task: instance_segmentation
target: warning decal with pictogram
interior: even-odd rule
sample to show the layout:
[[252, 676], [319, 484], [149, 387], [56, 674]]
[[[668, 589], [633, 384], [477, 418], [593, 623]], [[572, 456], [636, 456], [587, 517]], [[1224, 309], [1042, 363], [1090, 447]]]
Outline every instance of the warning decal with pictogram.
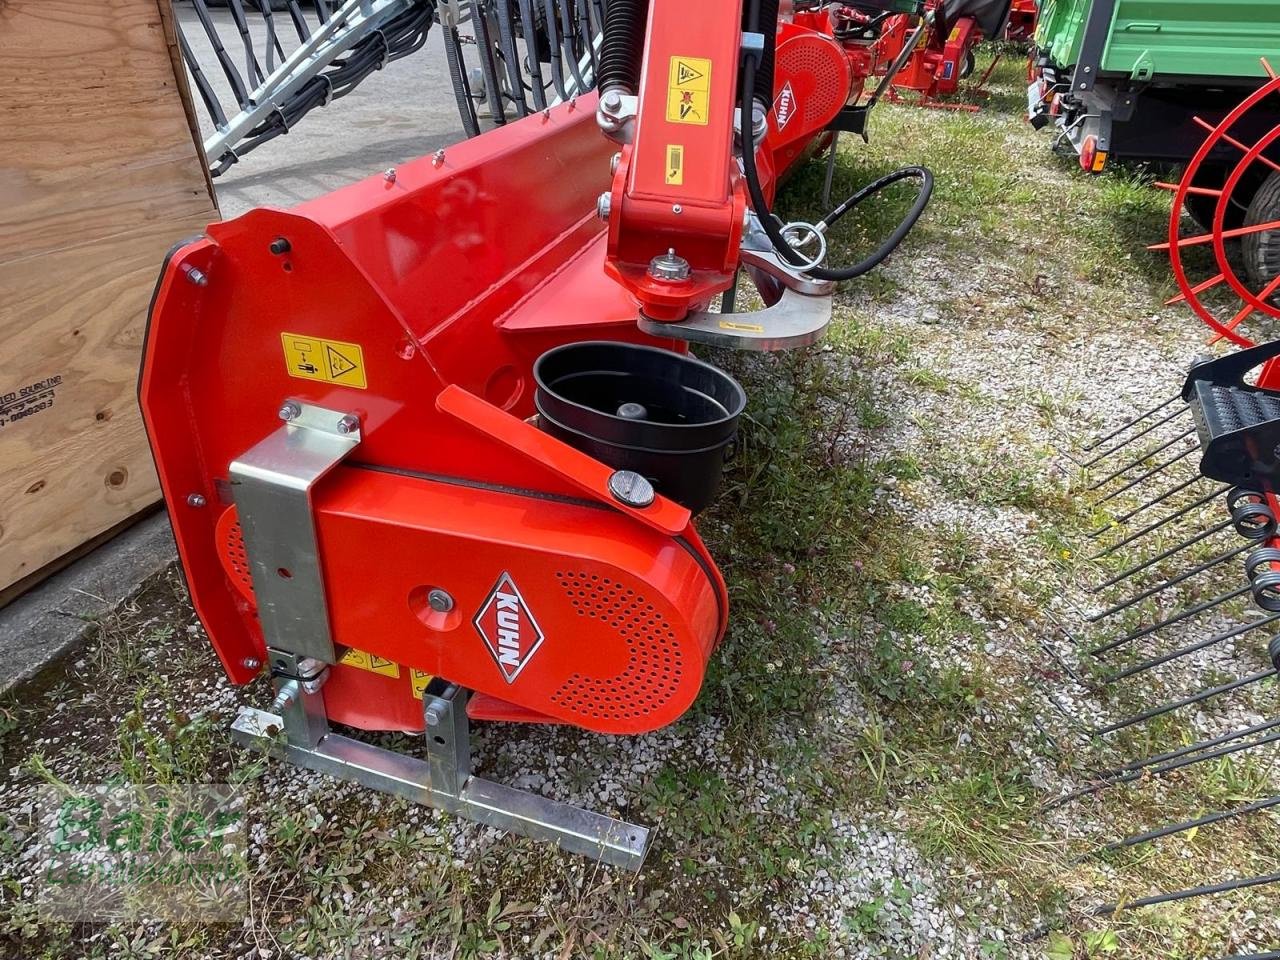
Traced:
[[669, 122], [702, 125], [707, 125], [709, 121], [710, 77], [712, 65], [710, 59], [690, 57], [672, 57], [670, 61], [668, 95], [666, 118]]
[[302, 379], [315, 380], [367, 390], [362, 348], [359, 344], [325, 339], [290, 333], [282, 333], [281, 338], [287, 371], [290, 376]]

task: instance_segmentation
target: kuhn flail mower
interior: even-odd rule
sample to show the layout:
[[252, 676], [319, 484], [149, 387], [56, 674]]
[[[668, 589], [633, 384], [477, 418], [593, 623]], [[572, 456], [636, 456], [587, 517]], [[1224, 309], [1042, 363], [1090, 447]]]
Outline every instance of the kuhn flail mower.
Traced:
[[[833, 284], [867, 272], [897, 245], [926, 207], [932, 178], [922, 167], [903, 169], [860, 190], [818, 223], [781, 223], [769, 210], [779, 179], [842, 129], [862, 128], [864, 83], [880, 63], [877, 47], [836, 28], [848, 18], [879, 15], [803, 3], [780, 18], [777, 1], [703, 3], [614, 0], [607, 7], [592, 92], [291, 210], [256, 209], [175, 250], [164, 269], [151, 314], [139, 394], [194, 604], [230, 679], [243, 685], [268, 668], [277, 694], [271, 711], [244, 709], [232, 731], [244, 743], [264, 737], [287, 760], [632, 868], [647, 851], [648, 830], [471, 776], [468, 719], [566, 724], [605, 734], [640, 734], [676, 721], [693, 702], [730, 616], [725, 585], [692, 520], [712, 500], [746, 397], [729, 375], [688, 355], [690, 342], [772, 351], [814, 342], [830, 322]], [[840, 268], [825, 264], [826, 230], [868, 196], [897, 181], [916, 180], [920, 189], [902, 224], [864, 261]], [[331, 731], [331, 722], [362, 731], [427, 731], [425, 762]], [[766, 306], [756, 313], [710, 312], [713, 297], [731, 290], [740, 267], [754, 280]]]

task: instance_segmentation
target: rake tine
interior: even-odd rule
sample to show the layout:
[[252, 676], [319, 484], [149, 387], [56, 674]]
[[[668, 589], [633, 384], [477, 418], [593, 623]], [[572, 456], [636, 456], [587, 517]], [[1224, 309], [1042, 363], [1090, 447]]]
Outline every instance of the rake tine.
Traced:
[[256, 89], [262, 83], [265, 78], [257, 59], [247, 21], [241, 0], [227, 0], [228, 8], [243, 44], [246, 64], [246, 71], [251, 86]]
[[1132, 567], [1091, 589], [1091, 592], [1096, 593], [1125, 579], [1215, 534], [1232, 525], [1233, 521], [1229, 518], [1152, 557]]
[[1094, 449], [1148, 418], [1158, 413], [1175, 402], [1181, 400], [1181, 394], [1176, 394], [1170, 398], [1117, 428], [1110, 433], [1098, 438], [1081, 448], [1083, 453]]
[[490, 117], [495, 126], [505, 125], [508, 120], [504, 106], [504, 95], [494, 54], [494, 46], [490, 33], [486, 10], [482, 0], [470, 0], [473, 27], [478, 55], [484, 80]]
[[531, 93], [535, 108], [540, 111], [547, 108], [544, 83], [540, 62], [537, 51], [536, 19], [532, 7], [532, 0], [519, 0], [520, 15], [523, 27], [527, 64], [531, 79]]
[[1209, 760], [1218, 758], [1280, 741], [1280, 733], [1274, 733], [1255, 741], [1225, 745], [1196, 756], [1182, 755], [1176, 760], [1162, 765], [1124, 771], [1118, 774], [1107, 776], [1099, 781], [1060, 797], [1044, 806], [1041, 812], [1048, 812], [1076, 799], [1096, 794], [1108, 788], [1153, 776], [1159, 776]]
[[1181, 611], [1151, 625], [1138, 629], [1125, 636], [1089, 650], [1090, 655], [1099, 656], [1132, 641], [1152, 634], [1163, 628], [1191, 617], [1249, 592], [1251, 587], [1246, 585]]
[[1138, 845], [1179, 833], [1268, 809], [1280, 804], [1280, 795], [1278, 795], [1227, 811], [1222, 811], [1200, 817], [1196, 819], [1173, 824], [1131, 836], [1119, 841], [1112, 842], [1093, 851], [1091, 855], [1100, 854]]
[[1253, 887], [1266, 885], [1280, 881], [1280, 872], [1256, 877], [1239, 879], [1172, 892], [1129, 901], [1107, 904], [1087, 911], [1086, 917], [1095, 917], [1124, 910], [1139, 908]]
[[[1142, 723], [1186, 706], [1192, 705], [1264, 680], [1276, 675], [1276, 670], [1273, 668], [1218, 686], [1206, 689], [1184, 698], [1170, 702], [1103, 728], [1099, 728], [1094, 731], [1095, 735], [1102, 736]], [[1278, 733], [1273, 739], [1280, 738]]]
[[197, 90], [216, 127], [220, 129], [226, 126], [227, 120], [214, 91], [189, 45], [184, 32], [178, 30], [178, 37], [181, 54], [191, 74]]
[[1091, 466], [1108, 457], [1156, 429], [1162, 425], [1187, 412], [1191, 408], [1184, 406], [1160, 419], [1154, 423], [1115, 446], [1105, 451], [1083, 465], [1085, 467]]
[[1192, 445], [1182, 452], [1171, 458], [1157, 465], [1126, 484], [1118, 488], [1099, 500], [1099, 505], [1107, 502], [1162, 471], [1200, 449], [1198, 445]]
[[1183, 439], [1196, 432], [1194, 426], [1156, 447], [1148, 450], [1124, 466], [1092, 485], [1087, 489], [1096, 490], [1103, 486], [1111, 480], [1136, 467], [1152, 456], [1163, 451]]
[[[1090, 537], [1095, 537], [1114, 525], [1122, 524], [1143, 511], [1166, 500], [1170, 497], [1206, 478], [1196, 475], [1178, 484], [1126, 513], [1114, 518], [1114, 523], [1097, 529], [1089, 534]], [[1229, 485], [1222, 485], [1217, 492], [1222, 493], [1229, 489]]]
[[1249, 736], [1280, 727], [1280, 719], [1273, 719], [1213, 737], [1170, 751], [1141, 760], [1131, 762], [1117, 769], [1105, 772], [1099, 776], [1110, 777], [1162, 763]]
[[205, 0], [193, 0], [193, 9], [199, 19], [225, 77], [240, 108], [245, 110], [250, 104], [248, 91], [230, 55], [223, 44], [209, 13]]
[[1093, 623], [1126, 609], [1143, 600], [1183, 582], [1250, 549], [1254, 544], [1247, 543], [1243, 545], [1219, 555], [1180, 574], [1159, 583], [1110, 608], [1102, 613], [1086, 618], [1086, 622]]
[[524, 85], [520, 70], [520, 61], [516, 45], [514, 25], [508, 0], [497, 0], [495, 6], [500, 44], [507, 72], [508, 83], [511, 89], [511, 94], [518, 116], [522, 118], [529, 115], [530, 111], [524, 95]]
[[567, 100], [568, 96], [561, 53], [561, 43], [559, 35], [558, 21], [554, 8], [556, 0], [543, 0], [544, 17], [547, 32], [550, 58], [550, 66], [553, 83], [560, 100]]
[[580, 70], [574, 42], [575, 26], [567, 5], [573, 0], [561, 0], [555, 4], [561, 16], [560, 24], [561, 40], [564, 45], [572, 76], [576, 85], [575, 89], [578, 94], [586, 93], [586, 84]]
[[1102, 551], [1088, 558], [1091, 562], [1109, 555], [1119, 548], [1124, 546], [1138, 538], [1172, 521], [1184, 516], [1192, 510], [1206, 504], [1225, 491], [1225, 487], [1208, 494], [1191, 504], [1139, 530]]
[[298, 37], [300, 43], [305, 43], [311, 38], [311, 32], [308, 26], [304, 15], [297, 1], [298, 0], [289, 0], [288, 7], [288, 11]]
[[1241, 625], [1170, 652], [1147, 660], [1105, 678], [1102, 682], [1108, 684], [1131, 677], [1221, 642], [1237, 637], [1273, 623], [1280, 618], [1280, 612], [1247, 624]]

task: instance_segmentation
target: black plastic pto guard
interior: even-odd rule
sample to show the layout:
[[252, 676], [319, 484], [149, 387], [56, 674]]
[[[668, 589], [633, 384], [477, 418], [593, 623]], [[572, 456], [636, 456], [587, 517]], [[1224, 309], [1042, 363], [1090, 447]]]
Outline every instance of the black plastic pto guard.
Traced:
[[1244, 378], [1248, 372], [1280, 354], [1280, 340], [1236, 352], [1222, 358], [1198, 364], [1191, 369], [1181, 394], [1191, 408], [1202, 452], [1201, 473], [1208, 477], [1245, 488], [1275, 490], [1280, 476], [1280, 391], [1265, 390], [1245, 383]]

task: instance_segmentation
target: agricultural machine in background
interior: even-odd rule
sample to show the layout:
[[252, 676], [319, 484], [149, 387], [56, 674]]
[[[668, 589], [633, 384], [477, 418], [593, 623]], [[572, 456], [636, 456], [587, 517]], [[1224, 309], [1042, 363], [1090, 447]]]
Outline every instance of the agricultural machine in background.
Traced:
[[[1042, 0], [1032, 57], [1027, 109], [1033, 125], [1055, 127], [1060, 147], [1076, 152], [1085, 171], [1100, 172], [1111, 162], [1121, 160], [1179, 164], [1189, 162], [1204, 138], [1203, 124], [1216, 125], [1244, 98], [1267, 80], [1259, 59], [1280, 50], [1280, 3], [1262, 0]], [[1232, 159], [1231, 145], [1224, 143], [1201, 166], [1199, 187], [1220, 188]], [[1280, 108], [1270, 103], [1249, 118], [1259, 132], [1280, 119]]]
[[[846, 32], [841, 24], [903, 14], [879, 8], [848, 13], [809, 3], [780, 15], [778, 0], [705, 4], [694, 17], [676, 0], [610, 0], [596, 39], [594, 5], [503, 0], [469, 5], [479, 69], [459, 61], [452, 72], [464, 111], [478, 102], [475, 77], [482, 77], [489, 132], [288, 211], [261, 209], [220, 224], [171, 253], [157, 289], [146, 341], [139, 396], [193, 603], [231, 681], [244, 685], [268, 669], [276, 695], [270, 710], [244, 709], [232, 728], [240, 742], [268, 742], [285, 759], [630, 868], [642, 862], [649, 830], [486, 781], [470, 773], [470, 720], [565, 724], [605, 734], [636, 734], [669, 725], [689, 708], [729, 621], [727, 589], [693, 519], [712, 499], [747, 398], [728, 374], [688, 355], [691, 342], [772, 351], [814, 342], [830, 323], [834, 284], [863, 275], [893, 252], [925, 209], [933, 182], [928, 170], [910, 166], [864, 186], [816, 223], [780, 221], [770, 210], [780, 180], [844, 129], [866, 132], [867, 113], [923, 32], [887, 56], [876, 37]], [[918, 189], [899, 226], [860, 262], [827, 264], [827, 232], [866, 199], [904, 180]], [[331, 722], [364, 731], [426, 732], [424, 761], [331, 730]], [[740, 269], [753, 281], [765, 307], [734, 313], [733, 294]], [[446, 32], [461, 24], [448, 3], [438, 9]], [[553, 104], [568, 75], [582, 85]]]
[[[930, 0], [923, 21], [925, 32], [923, 40], [913, 46], [900, 71], [894, 76], [891, 89], [893, 99], [926, 107], [977, 111], [975, 105], [950, 103], [940, 98], [959, 92], [961, 81], [971, 76], [976, 64], [975, 49], [980, 43], [1003, 37], [1010, 18], [1011, 0]], [[885, 42], [899, 49], [906, 46], [911, 36], [911, 25], [902, 18], [896, 18], [885, 27]], [[974, 87], [980, 91], [999, 61], [998, 55]]]

